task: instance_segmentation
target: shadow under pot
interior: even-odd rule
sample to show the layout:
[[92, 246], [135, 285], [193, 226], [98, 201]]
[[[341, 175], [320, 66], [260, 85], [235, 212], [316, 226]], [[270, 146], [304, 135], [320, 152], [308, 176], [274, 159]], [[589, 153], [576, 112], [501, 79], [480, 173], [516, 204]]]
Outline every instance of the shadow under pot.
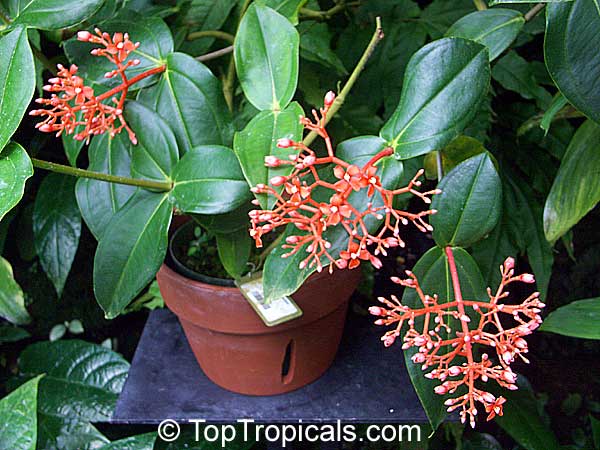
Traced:
[[218, 385], [233, 392], [250, 395], [275, 395], [298, 389], [318, 379], [332, 365], [342, 336], [350, 296], [360, 281], [360, 270], [336, 270], [331, 275], [326, 271], [312, 274], [292, 297], [303, 312], [302, 316], [285, 323], [271, 327], [266, 326], [231, 280], [215, 279], [192, 271], [175, 258], [176, 252], [173, 247], [182, 241], [178, 237], [187, 227], [181, 227], [174, 233], [170, 243], [169, 253], [172, 260], [170, 265], [164, 264], [158, 273], [157, 278], [161, 293], [169, 309], [177, 315], [193, 352], [200, 366], [208, 378]]

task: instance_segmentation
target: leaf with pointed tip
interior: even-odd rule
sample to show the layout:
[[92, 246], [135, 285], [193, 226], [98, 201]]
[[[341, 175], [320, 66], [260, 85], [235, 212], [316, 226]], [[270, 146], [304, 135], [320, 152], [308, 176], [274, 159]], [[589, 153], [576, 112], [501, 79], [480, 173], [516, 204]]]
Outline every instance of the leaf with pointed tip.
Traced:
[[[298, 103], [294, 102], [282, 111], [262, 111], [252, 119], [244, 129], [236, 134], [234, 138], [234, 150], [239, 160], [244, 175], [250, 186], [255, 186], [260, 183], [267, 185], [274, 176], [281, 175], [288, 175], [293, 169], [293, 165], [285, 165], [275, 168], [265, 167], [265, 156], [272, 155], [287, 160], [292, 151], [288, 149], [277, 148], [277, 141], [281, 138], [288, 138], [295, 141], [301, 141], [303, 128], [298, 119], [304, 112]], [[271, 208], [274, 203], [274, 199], [263, 194], [256, 194], [263, 209]]]
[[36, 251], [43, 269], [53, 284], [59, 297], [61, 294], [76, 253], [81, 232], [81, 216], [75, 195], [76, 178], [55, 173], [51, 173], [44, 178], [36, 196], [33, 214], [33, 227]]
[[493, 60], [501, 54], [515, 40], [525, 23], [523, 15], [518, 11], [510, 9], [505, 9], [496, 8], [476, 11], [463, 17], [453, 24], [446, 33], [446, 37], [458, 37], [475, 41], [488, 47], [490, 60]]
[[0, 316], [12, 323], [20, 325], [29, 323], [31, 319], [25, 307], [23, 293], [20, 287], [14, 279], [13, 274], [12, 267], [9, 262], [0, 256], [0, 289]]
[[76, 2], [69, 0], [15, 0], [10, 3], [10, 11], [14, 24], [19, 24], [35, 28], [47, 30], [52, 30], [71, 27], [80, 23], [95, 13], [103, 4], [105, 0], [79, 0]]
[[0, 221], [20, 201], [23, 195], [26, 181], [33, 175], [33, 167], [30, 159], [26, 151], [18, 143], [10, 142], [4, 149], [0, 150]]
[[169, 197], [176, 208], [186, 213], [207, 214], [221, 214], [230, 212], [241, 206], [251, 197], [251, 193], [234, 152], [226, 147], [214, 145], [197, 147], [185, 154], [177, 165], [173, 175], [174, 185]]
[[588, 119], [575, 133], [562, 160], [544, 207], [544, 231], [548, 241], [554, 242], [576, 224], [600, 201], [600, 183], [598, 177], [600, 169], [600, 126]]
[[35, 71], [32, 51], [28, 40], [26, 27], [18, 27], [0, 39], [0, 152], [2, 150], [18, 127], [29, 104], [35, 89]]
[[279, 13], [289, 19], [292, 24], [297, 25], [298, 23], [298, 14], [301, 8], [306, 4], [308, 0], [265, 0], [264, 2], [266, 6], [272, 8]]
[[237, 279], [249, 271], [248, 261], [250, 257], [252, 248], [254, 243], [247, 232], [243, 231], [241, 232], [226, 234], [217, 234], [216, 236], [219, 258], [225, 269], [232, 278]]
[[433, 238], [438, 246], [443, 247], [450, 245], [467, 247], [487, 235], [496, 225], [500, 216], [501, 209], [502, 189], [501, 181], [489, 153], [485, 152], [470, 158], [464, 161], [449, 172], [442, 180], [437, 187], [443, 191], [434, 197], [431, 208], [439, 211], [430, 218], [430, 222], [434, 229]]
[[246, 98], [259, 110], [280, 110], [286, 107], [291, 100], [296, 90], [298, 80], [299, 46], [299, 38], [298, 33], [287, 18], [261, 3], [253, 3], [247, 10], [239, 26], [234, 45], [234, 52], [236, 71]]
[[224, 99], [220, 82], [207, 67], [190, 56], [182, 53], [170, 53], [166, 59], [167, 68], [161, 79], [155, 86], [141, 91], [136, 100], [159, 113], [170, 126], [176, 137], [181, 155], [195, 146], [212, 144], [221, 145], [231, 145], [233, 133], [232, 118]]
[[25, 383], [5, 397], [0, 400], [0, 416], [2, 420], [0, 424], [0, 448], [15, 450], [35, 450], [37, 438], [37, 402], [39, 381], [45, 375], [40, 375]]
[[544, 45], [545, 62], [549, 73], [559, 89], [567, 100], [576, 108], [581, 111], [589, 118], [600, 124], [600, 54], [598, 50], [600, 46], [600, 3], [596, 0], [577, 0], [566, 3], [552, 3], [547, 6], [546, 19], [546, 35]]
[[600, 339], [600, 328], [598, 325], [600, 322], [600, 297], [574, 301], [553, 311], [545, 318], [540, 330], [578, 338], [591, 339]]
[[[412, 270], [418, 279], [423, 292], [428, 295], [438, 294], [438, 303], [442, 304], [454, 300], [455, 296], [447, 259], [443, 249], [435, 246], [422, 256], [417, 262]], [[405, 363], [413, 385], [424, 408], [431, 425], [434, 430], [441, 424], [447, 414], [444, 400], [449, 397], [434, 393], [434, 387], [440, 383], [439, 380], [426, 379], [420, 365], [415, 363], [410, 359], [419, 349], [412, 347], [404, 351]], [[464, 299], [476, 299], [480, 301], [487, 301], [488, 297], [483, 279], [476, 262], [466, 251], [460, 248], [453, 248], [452, 250], [458, 271], [462, 294]], [[402, 304], [412, 308], [423, 308], [422, 303], [415, 290], [405, 288], [402, 298]], [[422, 317], [415, 320], [415, 329], [422, 328]]]
[[[105, 231], [108, 224], [113, 217], [136, 191], [137, 187], [84, 178], [80, 178], [76, 185], [76, 195], [79, 208], [84, 220], [96, 239], [100, 240]], [[92, 138], [89, 153], [90, 163], [88, 169], [95, 172], [127, 177], [131, 176], [131, 158], [130, 154], [132, 145], [126, 133], [121, 133], [112, 138], [106, 133]]]
[[170, 181], [172, 173], [179, 159], [179, 154], [175, 135], [167, 123], [157, 113], [138, 102], [128, 102], [125, 107], [125, 117], [128, 123], [136, 134], [138, 144], [132, 148], [132, 155], [131, 174], [137, 178], [164, 181]]
[[165, 257], [168, 239], [167, 234], [172, 214], [172, 207], [168, 200], [168, 193], [154, 193], [139, 189], [112, 219], [107, 227], [111, 232], [104, 235], [100, 241], [94, 259], [94, 292], [98, 302], [105, 312], [107, 318], [113, 318], [120, 314], [125, 308], [154, 277]]
[[444, 146], [457, 136], [470, 122], [477, 111], [477, 107], [489, 89], [490, 71], [487, 47], [475, 42], [459, 38], [445, 38], [433, 42], [425, 46], [412, 56], [406, 69], [400, 102], [396, 110], [381, 130], [380, 134], [395, 151], [397, 158], [408, 159]]

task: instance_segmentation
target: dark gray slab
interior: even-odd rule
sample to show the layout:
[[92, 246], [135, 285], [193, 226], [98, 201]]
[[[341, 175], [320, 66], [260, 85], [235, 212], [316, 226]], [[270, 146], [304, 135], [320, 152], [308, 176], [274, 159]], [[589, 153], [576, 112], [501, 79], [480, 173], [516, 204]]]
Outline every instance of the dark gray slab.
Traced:
[[250, 418], [258, 422], [277, 423], [296, 422], [300, 419], [304, 422], [332, 422], [339, 419], [344, 422], [371, 423], [425, 423], [426, 417], [406, 372], [402, 352], [399, 344], [385, 350], [379, 339], [382, 329], [372, 325], [371, 318], [349, 315], [342, 344], [334, 364], [323, 377], [308, 386], [287, 394], [265, 397], [254, 397], [232, 393], [217, 386], [206, 377], [195, 360], [176, 317], [167, 310], [158, 310], [151, 313], [136, 351], [128, 378], [118, 401], [112, 421], [116, 423], [145, 424], [156, 424], [167, 418], [182, 421], [190, 419], [204, 419], [210, 422], [234, 422], [238, 419]]

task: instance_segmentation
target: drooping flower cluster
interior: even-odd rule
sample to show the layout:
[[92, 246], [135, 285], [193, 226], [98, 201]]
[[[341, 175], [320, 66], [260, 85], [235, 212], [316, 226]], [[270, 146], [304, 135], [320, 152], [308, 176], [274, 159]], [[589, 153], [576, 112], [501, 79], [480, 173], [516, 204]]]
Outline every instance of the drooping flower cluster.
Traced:
[[[449, 413], [460, 408], [460, 416], [463, 423], [469, 418], [471, 426], [475, 426], [476, 402], [482, 403], [488, 415], [486, 420], [490, 420], [496, 415], [502, 415], [505, 398], [476, 387], [474, 382], [479, 380], [484, 383], [494, 379], [499, 386], [516, 391], [516, 375], [509, 366], [517, 357], [528, 363], [524, 354], [528, 352], [528, 345], [523, 337], [532, 333], [541, 323], [540, 311], [545, 305], [540, 301], [538, 291], [532, 294], [519, 304], [511, 305], [503, 301], [509, 294], [505, 287], [514, 282], [534, 283], [534, 277], [530, 274], [514, 275], [514, 258], [508, 257], [500, 268], [502, 279], [495, 294], [488, 288], [489, 301], [462, 299], [457, 276], [453, 277], [455, 298], [442, 303], [437, 295], [430, 296], [423, 292], [415, 275], [407, 270], [408, 279], [391, 278], [395, 283], [415, 291], [422, 304], [420, 308], [412, 308], [401, 303], [397, 297], [392, 295], [390, 300], [380, 296], [379, 300], [386, 306], [372, 306], [369, 313], [380, 317], [374, 324], [381, 325], [397, 325], [381, 338], [385, 346], [392, 345], [401, 332], [402, 326], [406, 323], [409, 327], [403, 338], [403, 349], [416, 348], [417, 352], [412, 357], [413, 363], [420, 364], [423, 371], [432, 370], [425, 374], [426, 378], [441, 380], [441, 384], [433, 390], [440, 395], [455, 394], [444, 402]], [[482, 352], [478, 361], [474, 349], [476, 345], [486, 347], [497, 356], [495, 363], [487, 352]], [[446, 248], [450, 271], [456, 270], [451, 248]], [[509, 327], [499, 319], [510, 315], [512, 323]], [[453, 329], [454, 323], [459, 324], [459, 329]]]
[[[127, 33], [115, 33], [111, 35], [96, 28], [94, 34], [87, 31], [81, 31], [76, 35], [79, 41], [102, 45], [90, 51], [92, 55], [106, 57], [117, 68], [106, 73], [105, 78], [120, 77], [122, 81], [120, 85], [96, 97], [93, 88], [85, 85], [84, 80], [77, 75], [78, 67], [74, 64], [67, 68], [59, 64], [56, 77], [49, 79], [49, 84], [42, 88], [52, 93], [50, 98], [40, 98], [35, 101], [49, 108], [30, 111], [31, 116], [45, 116], [44, 120], [36, 125], [41, 132], [54, 132], [58, 138], [62, 133], [73, 134], [75, 139], [88, 141], [94, 135], [101, 134], [108, 131], [113, 137], [125, 128], [133, 144], [138, 143], [135, 134], [127, 124], [123, 116], [123, 108], [129, 87], [144, 78], [156, 73], [164, 71], [164, 66], [154, 68], [128, 80], [125, 72], [128, 68], [140, 64], [140, 59], [126, 61], [130, 54], [138, 48], [140, 44], [132, 42]], [[110, 98], [114, 105], [102, 102]]]
[[[289, 139], [280, 139], [277, 144], [279, 148], [289, 148], [296, 151], [286, 160], [271, 155], [265, 158], [265, 166], [270, 167], [293, 166], [292, 174], [285, 176], [275, 176], [270, 181], [270, 185], [259, 184], [252, 189], [254, 193], [272, 195], [276, 201], [272, 210], [254, 210], [249, 213], [252, 227], [250, 233], [258, 247], [262, 246], [262, 236], [275, 228], [292, 224], [299, 230], [300, 234], [288, 236], [282, 247], [291, 250], [282, 257], [289, 257], [304, 249], [309, 255], [299, 263], [300, 269], [316, 266], [317, 271], [322, 271], [324, 260], [332, 272], [334, 265], [340, 268], [356, 268], [363, 261], [368, 261], [378, 269], [382, 264], [378, 254], [386, 255], [386, 249], [405, 245], [400, 236], [399, 225], [411, 222], [421, 231], [429, 231], [432, 227], [423, 219], [436, 211], [430, 210], [413, 213], [394, 208], [394, 197], [411, 192], [428, 204], [432, 201], [430, 196], [440, 192], [436, 190], [421, 193], [415, 189], [422, 183], [418, 180], [424, 171], [419, 171], [406, 187], [390, 190], [383, 187], [378, 171], [377, 162], [393, 154], [393, 149], [387, 148], [378, 153], [362, 167], [348, 163], [335, 155], [331, 140], [325, 128], [326, 117], [335, 99], [334, 92], [328, 92], [318, 113], [312, 110], [314, 121], [306, 117], [299, 118], [304, 128], [314, 132], [324, 140], [328, 155], [321, 157], [301, 142], [296, 142]], [[346, 248], [335, 258], [329, 251], [331, 244], [324, 234], [329, 227], [342, 226], [349, 236]], [[369, 215], [383, 221], [383, 225], [377, 233], [371, 234], [366, 223]], [[355, 206], [352, 202], [351, 194], [365, 189], [367, 199]], [[337, 181], [329, 182], [322, 178], [319, 165], [331, 171]], [[314, 199], [316, 193], [327, 201], [318, 201]]]

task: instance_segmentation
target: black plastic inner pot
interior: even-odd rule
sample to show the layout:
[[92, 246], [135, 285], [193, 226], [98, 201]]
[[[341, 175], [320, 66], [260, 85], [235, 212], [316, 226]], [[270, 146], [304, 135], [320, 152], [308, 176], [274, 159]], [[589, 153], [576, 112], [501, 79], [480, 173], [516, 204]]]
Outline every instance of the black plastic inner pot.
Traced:
[[227, 287], [235, 287], [234, 280], [214, 277], [199, 273], [189, 268], [181, 261], [177, 257], [177, 251], [174, 249], [182, 249], [194, 239], [194, 229], [196, 225], [193, 221], [189, 221], [176, 229], [171, 236], [168, 249], [168, 265], [181, 275], [193, 280], [213, 285]]

